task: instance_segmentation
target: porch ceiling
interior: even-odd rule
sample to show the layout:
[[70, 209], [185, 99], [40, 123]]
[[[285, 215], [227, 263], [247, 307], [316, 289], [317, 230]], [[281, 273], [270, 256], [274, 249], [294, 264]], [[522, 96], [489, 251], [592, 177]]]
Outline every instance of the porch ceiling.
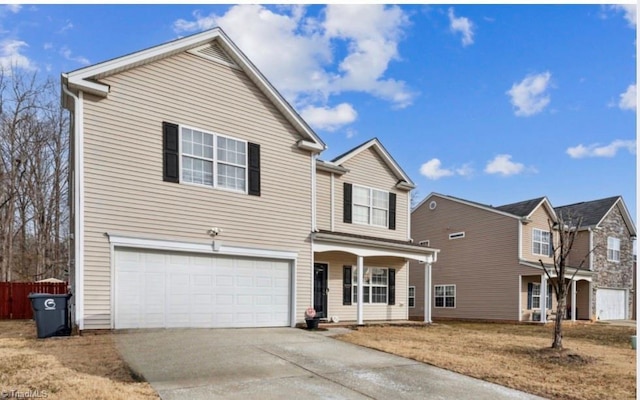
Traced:
[[396, 241], [390, 241], [362, 236], [328, 232], [316, 232], [312, 235], [314, 252], [324, 252], [337, 251], [349, 253], [363, 257], [383, 256], [390, 257], [396, 257], [415, 260], [420, 262], [431, 263], [437, 261], [437, 254], [439, 250], [415, 245], [408, 243], [400, 243]]
[[[573, 280], [578, 281], [583, 280], [591, 282], [594, 272], [589, 270], [583, 269], [578, 269], [571, 267], [567, 267], [566, 272], [565, 278], [570, 279], [573, 275]], [[540, 270], [542, 274], [544, 271], [542, 267], [539, 263], [535, 263], [523, 260], [520, 260], [519, 264], [523, 266], [534, 268]], [[551, 264], [545, 264], [545, 266], [549, 272], [550, 276], [554, 279], [556, 276], [554, 266]]]

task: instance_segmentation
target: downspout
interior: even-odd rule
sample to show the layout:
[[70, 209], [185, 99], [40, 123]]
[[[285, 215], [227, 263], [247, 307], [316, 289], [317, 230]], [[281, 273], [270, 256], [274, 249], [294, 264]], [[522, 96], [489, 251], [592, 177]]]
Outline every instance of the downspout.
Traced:
[[73, 293], [75, 305], [75, 318], [79, 331], [84, 329], [84, 233], [83, 223], [84, 219], [84, 207], [82, 206], [83, 198], [83, 189], [82, 185], [84, 173], [83, 158], [83, 120], [82, 116], [83, 112], [83, 93], [80, 91], [78, 96], [69, 90], [66, 82], [62, 84], [62, 90], [74, 100], [73, 125], [74, 166], [73, 170], [74, 198], [74, 256], [75, 292]]
[[309, 303], [312, 308], [314, 305], [314, 268], [315, 262], [314, 245], [313, 234], [318, 231], [316, 221], [316, 212], [317, 208], [316, 201], [316, 165], [318, 154], [313, 152], [311, 155], [311, 222], [310, 248], [311, 254], [310, 277], [310, 301]]

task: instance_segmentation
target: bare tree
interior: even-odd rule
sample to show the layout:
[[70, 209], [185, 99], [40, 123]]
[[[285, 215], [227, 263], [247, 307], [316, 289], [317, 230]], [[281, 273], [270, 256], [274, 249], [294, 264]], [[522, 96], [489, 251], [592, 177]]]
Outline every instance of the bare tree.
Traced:
[[68, 223], [67, 193], [68, 189], [68, 115], [63, 110], [59, 101], [57, 86], [51, 79], [39, 81], [36, 73], [28, 74], [16, 68], [9, 71], [0, 69], [0, 281], [19, 279], [33, 280], [45, 275], [62, 278], [68, 258], [67, 247]]
[[556, 308], [556, 316], [554, 324], [552, 348], [560, 350], [563, 349], [563, 332], [562, 324], [566, 308], [566, 298], [572, 281], [578, 272], [583, 266], [589, 255], [595, 249], [591, 249], [581, 260], [577, 266], [569, 266], [568, 262], [574, 243], [582, 224], [582, 217], [576, 216], [558, 214], [556, 223], [548, 219], [549, 228], [551, 233], [550, 242], [551, 250], [553, 261], [553, 266], [545, 265], [540, 258], [539, 262], [546, 274], [556, 296], [557, 303]]

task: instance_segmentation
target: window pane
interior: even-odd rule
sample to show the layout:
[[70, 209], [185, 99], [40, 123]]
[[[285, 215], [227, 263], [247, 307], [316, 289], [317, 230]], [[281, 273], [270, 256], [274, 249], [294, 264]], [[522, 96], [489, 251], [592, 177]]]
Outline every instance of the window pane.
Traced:
[[415, 297], [415, 287], [409, 287], [408, 289], [408, 293], [409, 297]]
[[446, 286], [445, 289], [445, 295], [450, 296], [455, 296], [455, 287], [453, 286]]
[[539, 294], [537, 297], [533, 296], [532, 297], [532, 308], [540, 308], [540, 299]]
[[435, 307], [443, 307], [444, 305], [444, 298], [442, 297], [436, 297], [435, 300]]
[[387, 271], [386, 269], [378, 268], [374, 268], [372, 271], [372, 281], [371, 283], [375, 285], [386, 285], [387, 283]]
[[388, 197], [389, 197], [388, 193], [381, 191], [376, 190], [372, 190], [373, 202], [373, 206], [377, 208], [381, 208], [388, 209]]
[[220, 187], [237, 190], [245, 191], [245, 169], [239, 167], [228, 165], [222, 164], [218, 164], [218, 187]]
[[536, 295], [539, 296], [540, 294], [540, 284], [533, 284], [532, 289], [532, 295]]
[[352, 191], [354, 204], [358, 204], [362, 205], [369, 206], [369, 189], [356, 186], [354, 186]]
[[372, 287], [372, 303], [386, 303], [387, 301], [387, 287]]
[[445, 306], [448, 307], [455, 307], [455, 298], [453, 297], [447, 297], [445, 300]]
[[246, 166], [246, 148], [245, 143], [232, 139], [222, 137], [218, 137], [218, 142], [217, 140], [218, 148], [218, 161], [227, 163], [236, 164], [240, 166]]
[[368, 224], [369, 222], [369, 208], [364, 206], [354, 205], [353, 208], [353, 222], [357, 223]]
[[387, 224], [387, 210], [373, 209], [372, 216], [372, 223], [373, 225], [382, 226], [386, 226]]
[[442, 286], [436, 286], [435, 289], [435, 295], [438, 296], [443, 296], [444, 294], [444, 287]]

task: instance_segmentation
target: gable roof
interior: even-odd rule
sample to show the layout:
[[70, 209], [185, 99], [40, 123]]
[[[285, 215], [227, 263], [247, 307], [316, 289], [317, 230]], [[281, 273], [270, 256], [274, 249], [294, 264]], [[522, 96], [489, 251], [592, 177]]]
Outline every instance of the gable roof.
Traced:
[[498, 210], [506, 212], [523, 218], [527, 218], [531, 216], [535, 210], [541, 206], [544, 206], [554, 219], [556, 216], [555, 212], [549, 201], [546, 197], [540, 197], [534, 199], [526, 200], [501, 206], [495, 207]]
[[61, 75], [63, 87], [62, 92], [62, 105], [68, 108], [72, 105], [69, 96], [65, 91], [64, 86], [73, 92], [81, 91], [105, 97], [109, 94], [109, 86], [98, 81], [102, 78], [162, 59], [215, 42], [222, 49], [235, 65], [243, 71], [296, 129], [304, 139], [298, 142], [299, 147], [315, 152], [319, 152], [325, 149], [326, 145], [312, 129], [262, 74], [256, 67], [219, 27], [181, 38], [159, 45], [73, 71]]
[[399, 180], [397, 184], [398, 187], [408, 190], [415, 188], [415, 184], [385, 148], [377, 138], [374, 138], [353, 148], [331, 160], [330, 163], [339, 166], [364, 151], [370, 148], [376, 152]]
[[448, 195], [432, 192], [427, 196], [413, 208], [411, 212], [414, 212], [424, 204], [428, 202], [431, 198], [435, 196], [453, 201], [462, 204], [487, 211], [499, 214], [505, 216], [520, 219], [522, 218], [519, 216], [505, 211], [499, 210], [493, 206], [480, 203]]
[[555, 208], [557, 215], [582, 217], [582, 227], [587, 228], [592, 227], [597, 228], [600, 224], [615, 206], [619, 204], [624, 221], [632, 235], [636, 236], [636, 230], [633, 221], [621, 196], [615, 196], [607, 198], [576, 203]]
[[436, 196], [443, 198], [473, 207], [511, 217], [516, 218], [526, 223], [531, 215], [541, 206], [544, 206], [554, 219], [556, 215], [548, 199], [544, 197], [528, 200], [496, 207], [452, 196], [432, 192], [415, 207], [413, 208], [412, 212], [419, 208], [431, 198], [431, 197]]

